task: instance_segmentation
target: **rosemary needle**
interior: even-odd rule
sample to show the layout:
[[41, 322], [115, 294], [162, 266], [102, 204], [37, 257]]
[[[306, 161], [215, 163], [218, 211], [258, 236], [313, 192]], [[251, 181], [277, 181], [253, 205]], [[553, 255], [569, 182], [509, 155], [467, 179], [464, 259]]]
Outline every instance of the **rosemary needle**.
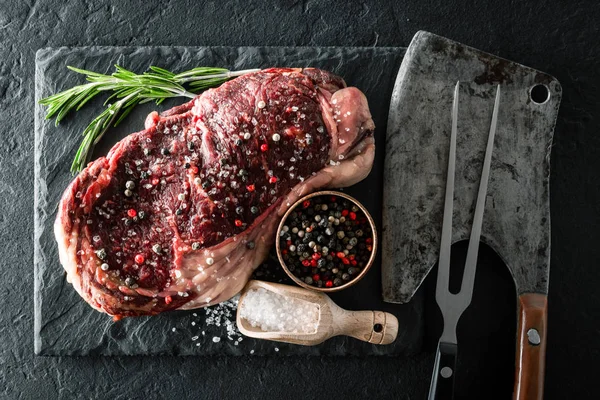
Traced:
[[68, 66], [70, 70], [86, 76], [87, 83], [73, 87], [40, 100], [40, 104], [47, 107], [46, 119], [54, 118], [57, 126], [71, 111], [77, 111], [93, 98], [104, 93], [111, 93], [104, 103], [105, 110], [91, 121], [82, 133], [83, 139], [77, 151], [71, 167], [73, 173], [81, 171], [89, 161], [94, 147], [111, 127], [117, 126], [138, 104], [154, 101], [158, 105], [168, 98], [179, 97], [193, 98], [200, 92], [209, 88], [218, 86], [230, 79], [238, 76], [257, 71], [257, 69], [252, 69], [237, 71], [230, 71], [224, 68], [208, 67], [199, 67], [177, 74], [159, 67], [151, 66], [149, 70], [141, 74], [137, 74], [115, 64], [115, 71], [110, 75]]

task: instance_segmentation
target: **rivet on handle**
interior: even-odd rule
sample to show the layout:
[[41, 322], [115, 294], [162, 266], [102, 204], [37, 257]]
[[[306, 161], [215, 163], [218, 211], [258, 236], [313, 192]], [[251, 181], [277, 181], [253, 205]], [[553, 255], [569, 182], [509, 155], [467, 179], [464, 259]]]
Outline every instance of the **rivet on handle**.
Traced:
[[527, 331], [528, 341], [531, 345], [537, 346], [541, 343], [541, 339], [539, 333], [535, 328], [532, 328]]
[[444, 378], [448, 378], [452, 376], [453, 372], [451, 368], [446, 366], [447, 367], [443, 367], [440, 371], [440, 375]]

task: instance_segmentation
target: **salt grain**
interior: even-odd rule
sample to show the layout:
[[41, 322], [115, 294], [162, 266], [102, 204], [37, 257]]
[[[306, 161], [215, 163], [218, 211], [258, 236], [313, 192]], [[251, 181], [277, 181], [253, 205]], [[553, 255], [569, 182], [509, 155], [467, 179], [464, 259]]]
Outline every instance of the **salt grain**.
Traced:
[[240, 306], [241, 317], [249, 322], [252, 327], [259, 327], [264, 331], [272, 331], [298, 333], [312, 333], [317, 330], [319, 318], [319, 306], [313, 303], [293, 298], [286, 297], [261, 288], [248, 291], [243, 302]]

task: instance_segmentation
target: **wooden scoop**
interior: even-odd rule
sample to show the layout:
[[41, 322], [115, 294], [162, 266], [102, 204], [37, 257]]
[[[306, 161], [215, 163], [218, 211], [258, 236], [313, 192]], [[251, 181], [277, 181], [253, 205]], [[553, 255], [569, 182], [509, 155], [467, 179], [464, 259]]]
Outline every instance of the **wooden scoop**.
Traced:
[[[255, 280], [251, 280], [242, 291], [239, 301], [236, 321], [239, 331], [249, 337], [303, 345], [317, 345], [334, 336], [343, 335], [350, 336], [363, 341], [375, 344], [390, 344], [396, 339], [398, 328], [398, 321], [396, 317], [389, 313], [378, 311], [350, 311], [340, 308], [325, 294], [297, 287]], [[254, 327], [245, 319], [241, 317], [241, 308], [248, 291], [260, 288], [267, 290], [282, 296], [306, 301], [318, 305], [319, 309], [319, 319], [316, 331], [311, 333], [296, 333], [269, 331], [263, 331], [258, 327]]]

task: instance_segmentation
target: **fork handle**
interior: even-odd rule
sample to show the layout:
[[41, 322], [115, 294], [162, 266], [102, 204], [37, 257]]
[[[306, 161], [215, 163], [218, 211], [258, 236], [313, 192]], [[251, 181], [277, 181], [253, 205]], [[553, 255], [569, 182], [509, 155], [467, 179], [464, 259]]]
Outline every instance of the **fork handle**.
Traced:
[[515, 377], [515, 384], [513, 396], [514, 400], [539, 400], [543, 399], [547, 324], [547, 295], [535, 293], [526, 293], [519, 296], [519, 318], [517, 330], [517, 343]]
[[456, 371], [456, 364], [458, 348], [456, 344], [444, 342], [439, 342], [437, 350], [428, 399], [429, 400], [440, 400], [453, 399], [454, 393], [454, 383]]

